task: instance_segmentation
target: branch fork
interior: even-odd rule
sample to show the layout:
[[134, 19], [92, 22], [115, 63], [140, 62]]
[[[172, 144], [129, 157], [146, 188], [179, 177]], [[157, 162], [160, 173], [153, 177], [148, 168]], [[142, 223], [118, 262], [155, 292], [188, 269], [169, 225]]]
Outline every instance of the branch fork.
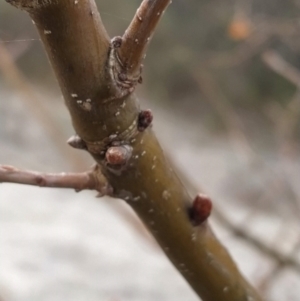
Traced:
[[134, 73], [129, 72], [129, 68], [123, 64], [118, 52], [118, 50], [122, 45], [123, 41], [122, 37], [116, 36], [111, 41], [110, 50], [108, 64], [108, 69], [112, 82], [115, 86], [116, 91], [114, 91], [115, 94], [113, 98], [121, 98], [125, 96], [134, 92], [135, 88], [138, 83], [142, 83], [142, 78], [141, 76], [143, 65], [140, 65], [139, 69]]
[[142, 83], [142, 79], [141, 75], [143, 67], [142, 63], [146, 56], [146, 51], [155, 29], [166, 8], [172, 1], [170, 0], [143, 0], [132, 21], [122, 37], [118, 36], [113, 38], [110, 45], [109, 64], [108, 63], [110, 77], [117, 89], [118, 97], [122, 97], [134, 92], [135, 88], [138, 83]]
[[[70, 145], [76, 148], [87, 150], [93, 157], [97, 164], [93, 170], [75, 174], [48, 174], [19, 170], [13, 167], [0, 166], [0, 182], [20, 183], [39, 186], [71, 188], [76, 190], [91, 189], [98, 191], [101, 195], [108, 194], [124, 198], [148, 227], [166, 254], [203, 301], [242, 301], [247, 300], [260, 301], [261, 299], [240, 273], [227, 251], [216, 238], [207, 221], [212, 207], [209, 197], [198, 195], [193, 201], [173, 170], [154, 133], [149, 127], [153, 118], [151, 111], [140, 112], [139, 105], [133, 92], [137, 83], [141, 81], [140, 75], [145, 53], [157, 24], [171, 0], [143, 0], [132, 21], [122, 37], [117, 37], [110, 41], [97, 10], [94, 0], [6, 0], [12, 4], [28, 11], [36, 25], [61, 88], [70, 113], [75, 131], [79, 136], [69, 141]], [[85, 104], [76, 100], [77, 95], [89, 101]], [[120, 171], [129, 166], [121, 176]], [[45, 30], [51, 30], [51, 34], [45, 34]]]

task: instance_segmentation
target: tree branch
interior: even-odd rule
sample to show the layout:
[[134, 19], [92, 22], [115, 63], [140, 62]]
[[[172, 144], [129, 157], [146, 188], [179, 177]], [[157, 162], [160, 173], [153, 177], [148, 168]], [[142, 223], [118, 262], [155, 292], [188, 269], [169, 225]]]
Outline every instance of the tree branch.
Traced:
[[217, 220], [220, 222], [237, 237], [245, 240], [248, 242], [258, 250], [267, 255], [274, 260], [279, 264], [293, 268], [295, 271], [300, 272], [300, 264], [294, 256], [286, 255], [283, 254], [279, 251], [275, 249], [270, 247], [263, 242], [256, 238], [245, 230], [240, 226], [234, 225], [222, 212], [218, 210], [214, 210], [214, 214]]
[[95, 190], [99, 192], [99, 196], [107, 195], [112, 194], [105, 179], [103, 176], [99, 175], [98, 169], [97, 167], [90, 171], [79, 173], [45, 173], [33, 171], [23, 170], [18, 169], [12, 166], [0, 165], [0, 183], [14, 183], [30, 185], [42, 187], [70, 188], [78, 192], [84, 190]]
[[119, 49], [118, 48], [118, 53], [121, 63], [126, 71], [132, 76], [136, 76], [137, 72], [139, 76], [140, 67], [145, 55], [146, 50], [149, 43], [151, 39], [155, 29], [166, 8], [173, 0], [143, 0], [140, 6], [137, 10], [135, 15], [132, 21], [122, 37], [122, 43]]
[[263, 62], [272, 70], [283, 77], [284, 78], [292, 83], [299, 89], [300, 87], [300, 71], [292, 65], [290, 64], [281, 57], [279, 53], [274, 50], [269, 49], [264, 52], [261, 56]]
[[[211, 204], [208, 198], [201, 196], [191, 198], [177, 176], [160, 146], [151, 128], [144, 128], [152, 119], [149, 112], [141, 112], [138, 101], [130, 88], [124, 94], [115, 88], [118, 84], [112, 76], [115, 60], [116, 40], [111, 45], [98, 14], [93, 0], [63, 0], [14, 0], [13, 4], [28, 11], [36, 24], [61, 88], [71, 115], [75, 131], [80, 139], [73, 146], [85, 149], [92, 155], [113, 190], [113, 196], [123, 199], [128, 203], [147, 226], [168, 257], [200, 297], [205, 301], [244, 301], [248, 300], [261, 301], [261, 298], [241, 274], [227, 251], [215, 237], [206, 219], [210, 212]], [[140, 21], [134, 20], [128, 31], [134, 35], [125, 35], [123, 49], [119, 56], [126, 60], [121, 63], [132, 66], [130, 72], [139, 67], [146, 40], [152, 33], [159, 18], [169, 1], [144, 0], [143, 10], [138, 12], [139, 17], [144, 16], [147, 21], [138, 25]], [[136, 44], [132, 43], [137, 38], [140, 44], [135, 52]], [[38, 3], [38, 8], [33, 6]], [[127, 85], [126, 79], [123, 84]]]

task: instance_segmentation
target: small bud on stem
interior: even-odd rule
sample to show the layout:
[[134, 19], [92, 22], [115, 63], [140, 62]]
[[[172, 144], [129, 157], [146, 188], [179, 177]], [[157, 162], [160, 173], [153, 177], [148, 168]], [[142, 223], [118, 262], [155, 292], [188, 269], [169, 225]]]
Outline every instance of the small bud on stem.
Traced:
[[109, 147], [107, 151], [106, 150], [105, 158], [107, 162], [110, 166], [120, 167], [125, 165], [127, 163], [131, 156], [132, 152], [132, 147], [131, 147], [127, 145], [124, 145], [120, 146], [115, 146]]
[[204, 194], [198, 194], [195, 198], [193, 202], [192, 206], [189, 211], [189, 215], [193, 226], [198, 226], [207, 220], [211, 213], [212, 207], [212, 202], [210, 198], [206, 195]]
[[70, 137], [67, 142], [70, 146], [76, 149], [86, 150], [87, 148], [86, 144], [78, 135], [74, 135]]
[[153, 116], [152, 111], [148, 109], [149, 110], [144, 110], [139, 113], [138, 120], [138, 131], [142, 132], [150, 126], [153, 120]]

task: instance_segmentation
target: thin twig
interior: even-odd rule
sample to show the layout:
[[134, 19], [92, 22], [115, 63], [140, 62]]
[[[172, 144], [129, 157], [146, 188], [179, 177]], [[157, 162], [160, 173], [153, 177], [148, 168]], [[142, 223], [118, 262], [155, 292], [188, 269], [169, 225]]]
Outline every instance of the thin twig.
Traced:
[[[271, 284], [279, 274], [283, 271], [284, 265], [282, 262], [277, 262], [276, 266], [273, 268], [271, 270], [265, 278], [260, 282], [259, 286], [259, 290], [264, 293], [265, 293], [270, 286]], [[300, 239], [295, 245], [288, 256], [292, 257], [296, 256], [298, 251], [299, 251], [300, 245]]]
[[254, 57], [258, 53], [270, 42], [271, 36], [269, 32], [264, 31], [262, 29], [256, 31], [247, 39], [243, 42], [239, 44], [234, 49], [229, 52], [214, 53], [210, 53], [208, 57], [205, 61], [204, 64], [209, 67], [214, 69], [225, 68], [230, 68], [238, 66], [246, 62]]
[[34, 171], [22, 170], [16, 168], [12, 166], [0, 165], [0, 183], [14, 183], [44, 187], [67, 188], [75, 189], [78, 192], [84, 190], [96, 190], [102, 195], [110, 194], [109, 193], [108, 187], [104, 177], [99, 176], [98, 168], [94, 169], [90, 171], [78, 173], [43, 173]]
[[139, 72], [140, 68], [144, 55], [153, 33], [158, 23], [166, 8], [172, 1], [170, 0], [144, 0], [141, 4], [136, 13], [132, 21], [122, 37], [122, 44], [118, 51], [119, 57], [124, 68], [128, 71], [133, 75]]
[[227, 129], [228, 135], [235, 149], [238, 156], [244, 161], [257, 161], [256, 153], [243, 129], [244, 127], [243, 123], [241, 119], [238, 114], [228, 100], [219, 91], [217, 85], [214, 81], [213, 77], [208, 70], [203, 71], [199, 68], [194, 72], [192, 73], [201, 91], [205, 95], [204, 99], [209, 102], [218, 114], [223, 121]]
[[262, 61], [271, 69], [295, 85], [299, 88], [300, 88], [300, 74], [299, 70], [284, 60], [276, 51], [272, 50], [266, 50], [262, 55]]
[[268, 255], [279, 263], [284, 266], [288, 266], [294, 269], [298, 272], [300, 272], [300, 263], [292, 256], [285, 255], [274, 249], [268, 246], [264, 243], [256, 238], [239, 226], [234, 225], [223, 213], [215, 208], [214, 211], [214, 215], [220, 223], [221, 222], [228, 229], [238, 237], [242, 238], [246, 240], [253, 246], [258, 250]]
[[[205, 96], [205, 100], [209, 101], [210, 103], [220, 116], [227, 128], [228, 136], [238, 156], [247, 163], [251, 163], [257, 168], [266, 170], [272, 178], [276, 177], [296, 196], [292, 184], [283, 177], [281, 173], [266, 164], [264, 160], [256, 152], [243, 129], [244, 127], [242, 120], [236, 112], [234, 108], [226, 98], [222, 94], [218, 93], [218, 88], [213, 78], [206, 69], [205, 72], [199, 69], [194, 73], [194, 77]], [[295, 209], [295, 213], [300, 214], [300, 208], [294, 200], [287, 199], [291, 201], [293, 206], [296, 205]]]

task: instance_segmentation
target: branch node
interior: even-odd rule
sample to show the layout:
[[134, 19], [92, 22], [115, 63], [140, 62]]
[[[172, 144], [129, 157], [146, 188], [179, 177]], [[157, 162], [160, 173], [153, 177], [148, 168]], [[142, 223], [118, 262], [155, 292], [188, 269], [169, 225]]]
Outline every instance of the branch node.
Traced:
[[107, 180], [102, 173], [101, 170], [100, 166], [97, 164], [96, 164], [91, 172], [91, 174], [94, 179], [94, 186], [98, 193], [96, 196], [98, 198], [102, 197], [106, 195], [109, 196], [113, 196], [113, 189], [111, 185], [109, 184]]
[[45, 187], [47, 183], [45, 179], [42, 175], [37, 175], [35, 178], [35, 180], [36, 184], [40, 187]]
[[111, 44], [109, 57], [108, 64], [108, 70], [110, 77], [112, 81], [115, 86], [115, 98], [120, 98], [134, 92], [136, 85], [141, 82], [141, 78], [142, 66], [139, 68], [138, 72], [134, 73], [130, 72], [131, 66], [127, 66], [126, 64], [123, 64], [121, 60], [117, 51], [121, 46], [123, 42], [123, 38], [118, 36], [111, 39]]
[[120, 48], [122, 44], [122, 38], [121, 36], [117, 36], [113, 38], [112, 37], [111, 43], [111, 47], [115, 49]]

